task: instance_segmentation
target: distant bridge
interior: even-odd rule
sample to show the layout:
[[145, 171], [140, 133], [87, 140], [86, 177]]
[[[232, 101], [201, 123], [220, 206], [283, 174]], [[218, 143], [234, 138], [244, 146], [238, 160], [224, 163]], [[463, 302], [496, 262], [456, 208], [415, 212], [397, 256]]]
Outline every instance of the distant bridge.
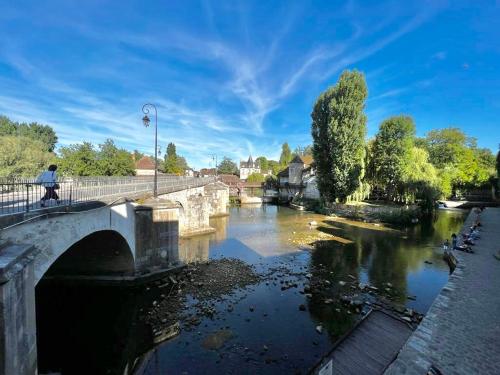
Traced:
[[2, 200], [3, 214], [0, 218], [0, 304], [0, 374], [34, 374], [36, 370], [36, 344], [35, 287], [43, 277], [71, 277], [106, 280], [131, 280], [141, 277], [149, 277], [183, 263], [179, 256], [179, 237], [215, 231], [209, 225], [209, 217], [227, 214], [227, 205], [229, 201], [229, 187], [211, 178], [161, 177], [158, 185], [159, 199], [151, 198], [152, 178], [110, 178], [67, 180], [61, 183], [62, 205], [44, 209], [39, 206], [39, 197], [30, 201], [29, 190], [40, 189], [39, 185], [32, 185], [23, 190], [18, 184], [15, 189], [2, 187], [2, 196], [11, 198]]

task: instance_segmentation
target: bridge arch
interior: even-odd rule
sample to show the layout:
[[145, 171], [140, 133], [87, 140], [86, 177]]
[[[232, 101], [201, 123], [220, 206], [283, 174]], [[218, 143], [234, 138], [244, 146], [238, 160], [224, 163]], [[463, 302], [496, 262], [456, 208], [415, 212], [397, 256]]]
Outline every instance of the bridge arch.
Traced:
[[134, 275], [135, 269], [133, 253], [126, 239], [117, 231], [108, 229], [96, 231], [87, 235], [74, 243], [60, 255], [56, 258], [47, 270], [44, 275], [49, 276], [80, 275], [87, 276]]
[[35, 285], [39, 282], [52, 265], [61, 256], [80, 240], [93, 240], [92, 234], [104, 231], [112, 231], [116, 232], [125, 239], [134, 258], [136, 257], [135, 250], [136, 246], [135, 233], [135, 217], [134, 206], [127, 202], [122, 204], [86, 211], [65, 214], [25, 223], [2, 231], [3, 239], [15, 243], [35, 245], [34, 263]]

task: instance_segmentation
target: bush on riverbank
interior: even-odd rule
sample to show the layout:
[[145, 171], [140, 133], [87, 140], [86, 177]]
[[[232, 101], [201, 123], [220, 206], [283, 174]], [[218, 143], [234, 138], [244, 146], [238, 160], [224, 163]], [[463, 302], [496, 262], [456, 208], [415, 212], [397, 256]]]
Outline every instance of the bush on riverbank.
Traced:
[[414, 223], [426, 210], [418, 205], [402, 205], [384, 202], [385, 203], [356, 202], [341, 204], [342, 203], [326, 204], [322, 200], [302, 198], [294, 198], [292, 202], [293, 204], [304, 207], [307, 211], [313, 211], [319, 214], [326, 215], [335, 215], [346, 218], [360, 221], [377, 222], [381, 222], [398, 225], [402, 225]]
[[357, 220], [370, 221], [379, 221], [392, 224], [409, 224], [415, 221], [420, 216], [421, 212], [419, 207], [415, 205], [406, 205], [402, 206], [393, 204], [376, 205], [363, 202], [364, 203], [350, 204], [336, 204], [332, 206], [333, 213], [340, 216]]

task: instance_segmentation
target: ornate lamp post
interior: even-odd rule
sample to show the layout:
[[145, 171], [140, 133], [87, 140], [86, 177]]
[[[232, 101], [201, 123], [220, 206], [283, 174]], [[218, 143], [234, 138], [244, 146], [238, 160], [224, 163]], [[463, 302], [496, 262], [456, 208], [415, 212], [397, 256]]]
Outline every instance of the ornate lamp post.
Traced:
[[212, 159], [215, 163], [215, 176], [216, 178], [218, 174], [217, 165], [217, 155], [215, 154], [211, 154], [212, 158]]
[[157, 134], [157, 110], [155, 105], [148, 103], [147, 103], [143, 105], [142, 110], [145, 115], [144, 116], [142, 120], [145, 127], [148, 127], [150, 123], [150, 120], [148, 116], [149, 113], [151, 108], [153, 108], [155, 113], [155, 160], [154, 181], [154, 185], [153, 196], [156, 198], [158, 194], [157, 189], [157, 177], [158, 163], [157, 159], [158, 155]]

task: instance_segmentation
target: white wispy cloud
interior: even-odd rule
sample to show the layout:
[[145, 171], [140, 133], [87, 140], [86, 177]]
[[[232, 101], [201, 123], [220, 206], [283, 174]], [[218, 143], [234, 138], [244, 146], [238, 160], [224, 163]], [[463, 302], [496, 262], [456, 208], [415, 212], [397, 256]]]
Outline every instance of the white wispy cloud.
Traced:
[[[375, 25], [367, 25], [359, 14], [360, 5], [350, 1], [335, 17], [347, 16], [345, 23], [351, 32], [329, 42], [325, 40], [303, 45], [298, 54], [291, 51], [298, 39], [294, 29], [306, 7], [299, 5], [283, 7], [279, 20], [267, 33], [259, 33], [258, 19], [251, 18], [251, 9], [203, 0], [201, 17], [207, 32], [160, 22], [150, 24], [145, 28], [111, 27], [105, 23], [90, 22], [86, 17], [58, 20], [57, 31], [66, 31], [75, 40], [85, 45], [95, 42], [96, 48], [89, 60], [58, 61], [30, 58], [30, 48], [0, 35], [0, 58], [24, 79], [25, 87], [19, 88], [19, 81], [0, 80], [3, 89], [0, 98], [0, 112], [21, 121], [35, 121], [49, 123], [56, 129], [62, 145], [88, 140], [100, 144], [107, 138], [113, 138], [123, 147], [151, 152], [151, 129], [142, 129], [140, 108], [145, 101], [155, 102], [159, 111], [159, 139], [164, 148], [167, 142], [174, 142], [195, 166], [200, 167], [209, 160], [208, 154], [214, 153], [244, 160], [249, 154], [279, 157], [279, 145], [286, 140], [293, 144], [306, 144], [310, 142], [308, 113], [301, 119], [276, 119], [276, 112], [284, 107], [293, 96], [309, 87], [322, 86], [343, 68], [365, 60], [421, 25], [436, 11], [436, 6], [425, 7], [399, 28], [395, 28], [396, 13], [383, 18]], [[221, 6], [237, 11], [230, 30], [218, 18]], [[406, 89], [387, 89], [370, 100], [375, 101], [395, 98]], [[51, 28], [55, 20], [39, 18], [37, 22]], [[310, 107], [311, 98], [304, 97], [303, 101]], [[311, 35], [304, 35], [304, 40], [314, 40]]]
[[368, 102], [371, 102], [391, 97], [397, 96], [409, 90], [409, 87], [404, 87], [402, 88], [398, 88], [389, 90], [382, 93], [368, 98]]

